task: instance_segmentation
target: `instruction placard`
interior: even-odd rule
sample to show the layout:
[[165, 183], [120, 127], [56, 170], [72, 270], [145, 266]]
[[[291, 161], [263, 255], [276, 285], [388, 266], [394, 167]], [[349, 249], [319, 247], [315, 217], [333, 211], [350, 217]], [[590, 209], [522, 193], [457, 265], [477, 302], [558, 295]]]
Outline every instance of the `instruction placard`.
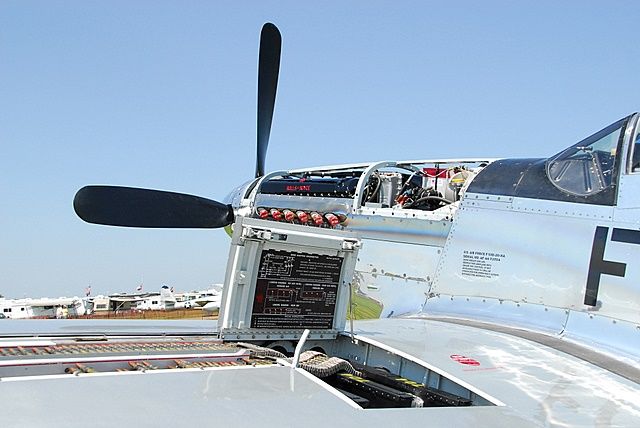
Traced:
[[343, 257], [279, 250], [264, 250], [261, 255], [252, 312], [251, 328], [275, 328], [280, 329], [295, 328], [332, 329], [341, 270], [343, 261]]
[[493, 252], [473, 250], [463, 250], [462, 263], [461, 275], [484, 278], [496, 278], [500, 276], [496, 268], [501, 264], [505, 257], [504, 253]]

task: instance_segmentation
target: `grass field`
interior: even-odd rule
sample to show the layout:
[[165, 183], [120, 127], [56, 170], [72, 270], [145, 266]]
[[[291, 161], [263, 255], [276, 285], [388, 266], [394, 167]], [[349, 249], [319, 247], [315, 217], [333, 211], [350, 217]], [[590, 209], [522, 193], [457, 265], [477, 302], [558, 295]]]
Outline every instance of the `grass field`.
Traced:
[[[140, 311], [125, 311], [96, 313], [78, 318], [87, 319], [139, 319], [158, 320], [169, 319], [173, 320], [178, 319], [202, 319], [206, 320], [218, 318], [218, 313], [214, 312], [210, 314], [205, 313], [200, 309], [180, 309], [169, 311], [156, 310]], [[352, 299], [354, 310], [354, 319], [375, 319], [379, 318], [382, 311], [382, 306], [375, 300], [353, 291], [352, 294]], [[351, 312], [348, 308], [347, 319], [351, 319]]]
[[[353, 319], [375, 319], [379, 318], [382, 312], [382, 305], [373, 299], [369, 298], [354, 291], [352, 293], [352, 300], [354, 309], [353, 314], [354, 315]], [[347, 319], [351, 319], [351, 312], [349, 308], [347, 315]]]

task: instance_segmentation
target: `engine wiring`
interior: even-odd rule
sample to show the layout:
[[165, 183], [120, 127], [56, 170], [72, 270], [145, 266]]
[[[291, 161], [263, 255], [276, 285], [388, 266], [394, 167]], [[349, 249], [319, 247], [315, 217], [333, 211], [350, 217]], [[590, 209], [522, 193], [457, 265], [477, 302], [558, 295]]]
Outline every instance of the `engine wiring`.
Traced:
[[[382, 180], [378, 171], [376, 171], [369, 180], [365, 186], [363, 190], [363, 200], [366, 204], [366, 202], [370, 202], [377, 196], [380, 189], [381, 183], [382, 185]], [[375, 181], [375, 189], [371, 190], [372, 181]]]

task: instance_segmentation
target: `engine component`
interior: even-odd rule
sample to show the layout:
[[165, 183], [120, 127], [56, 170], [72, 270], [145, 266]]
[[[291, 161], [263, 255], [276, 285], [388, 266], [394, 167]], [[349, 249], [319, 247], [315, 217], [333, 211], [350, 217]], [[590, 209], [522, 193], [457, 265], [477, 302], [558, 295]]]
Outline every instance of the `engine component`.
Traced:
[[443, 189], [447, 186], [448, 180], [450, 176], [450, 170], [447, 168], [441, 168], [437, 166], [422, 169], [424, 174], [423, 180], [422, 187], [427, 188], [433, 188], [437, 190]]
[[265, 219], [268, 218], [269, 214], [269, 210], [268, 212], [265, 208], [257, 208], [256, 212], [257, 212], [259, 218]]
[[473, 403], [469, 399], [429, 387], [421, 383], [407, 379], [397, 375], [392, 374], [385, 369], [356, 365], [357, 368], [363, 378], [416, 395], [424, 400], [426, 406], [434, 407], [449, 406], [469, 406]]
[[338, 391], [357, 404], [361, 407], [365, 409], [370, 407], [370, 401], [367, 399], [358, 395], [339, 388], [334, 388]]
[[372, 407], [377, 407], [381, 408], [388, 407], [423, 407], [423, 400], [420, 398], [410, 393], [402, 391], [362, 377], [348, 373], [340, 373], [336, 375], [336, 383], [338, 387], [365, 398], [369, 400]]
[[290, 210], [287, 209], [283, 210], [283, 214], [286, 221], [293, 221], [296, 217], [294, 213]]
[[324, 222], [322, 217], [319, 213], [315, 212], [311, 212], [310, 215], [312, 220], [316, 226], [321, 226]]
[[260, 189], [260, 193], [267, 194], [297, 195], [301, 196], [324, 197], [322, 196], [330, 197], [349, 198], [354, 196], [359, 177], [324, 177], [296, 178], [292, 177], [290, 178], [283, 178], [271, 179], [263, 183]]
[[274, 208], [270, 210], [270, 213], [274, 220], [278, 221], [282, 219], [282, 212], [277, 209]]
[[280, 352], [270, 348], [264, 347], [250, 343], [242, 342], [238, 342], [234, 344], [242, 348], [248, 349], [251, 353], [251, 358], [266, 358], [264, 357], [273, 358], [286, 358], [286, 355]]
[[[263, 207], [259, 207], [255, 209], [256, 217], [263, 219], [269, 219], [277, 221], [285, 221], [298, 224], [307, 225], [312, 225], [320, 227], [327, 227], [334, 228], [340, 224], [347, 221], [347, 216], [343, 214], [314, 212], [308, 213], [302, 210], [297, 210], [294, 214], [294, 211], [290, 209], [285, 209], [271, 208], [267, 209]], [[310, 219], [312, 223], [308, 223]]]
[[315, 351], [306, 351], [301, 354], [299, 362], [299, 366], [315, 376], [321, 378], [325, 378], [340, 372], [345, 372], [358, 377], [361, 374], [347, 361], [337, 357], [329, 357], [322, 353]]
[[403, 178], [402, 174], [398, 173], [382, 173], [380, 176], [381, 183], [380, 184], [380, 190], [379, 198], [378, 202], [382, 204], [383, 207], [390, 207], [393, 205], [396, 198], [400, 192], [402, 187]]
[[305, 224], [308, 222], [309, 217], [307, 213], [303, 211], [300, 210], [296, 212], [296, 215], [300, 222], [300, 223]]
[[337, 226], [340, 222], [340, 221], [337, 216], [331, 213], [328, 213], [324, 216], [331, 226], [332, 227], [333, 227]]

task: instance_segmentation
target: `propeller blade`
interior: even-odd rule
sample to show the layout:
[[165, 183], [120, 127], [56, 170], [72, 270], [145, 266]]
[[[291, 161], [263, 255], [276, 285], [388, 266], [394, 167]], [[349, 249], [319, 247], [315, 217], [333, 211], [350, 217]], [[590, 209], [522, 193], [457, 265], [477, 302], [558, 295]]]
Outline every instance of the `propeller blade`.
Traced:
[[263, 27], [261, 33], [260, 44], [258, 78], [257, 132], [257, 145], [256, 178], [264, 175], [266, 154], [269, 141], [271, 127], [275, 103], [280, 63], [281, 45], [281, 36], [279, 31], [275, 25], [267, 22]]
[[209, 199], [185, 194], [147, 189], [113, 186], [85, 186], [76, 193], [73, 203], [74, 209], [79, 217], [86, 222], [105, 225], [117, 226], [151, 228], [217, 228], [226, 226], [234, 222], [234, 215], [232, 207]]

